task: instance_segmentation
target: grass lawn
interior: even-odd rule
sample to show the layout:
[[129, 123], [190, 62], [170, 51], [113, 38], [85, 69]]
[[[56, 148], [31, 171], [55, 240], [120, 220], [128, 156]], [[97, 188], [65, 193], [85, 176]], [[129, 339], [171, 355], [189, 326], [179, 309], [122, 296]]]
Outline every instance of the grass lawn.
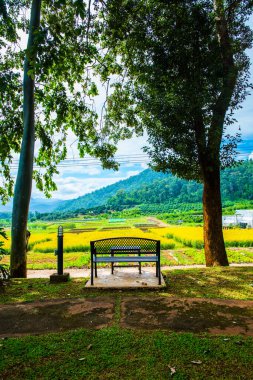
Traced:
[[[253, 267], [229, 267], [227, 268], [216, 268], [188, 269], [167, 271], [163, 271], [167, 286], [166, 290], [150, 291], [145, 290], [141, 291], [124, 291], [124, 294], [136, 295], [140, 294], [149, 296], [156, 295], [171, 297], [193, 297], [230, 299], [253, 300]], [[95, 297], [101, 294], [115, 296], [122, 293], [118, 291], [96, 291], [84, 288], [87, 279], [81, 278], [77, 279], [72, 279], [68, 283], [58, 284], [50, 284], [48, 279], [13, 279], [0, 296], [0, 303], [21, 302], [28, 302], [38, 300], [58, 298], [66, 298]]]
[[129, 379], [154, 380], [171, 378], [171, 370], [176, 369], [172, 379], [251, 379], [253, 375], [253, 340], [236, 337], [212, 337], [187, 334], [140, 331], [123, 330], [116, 326], [99, 330], [79, 330], [70, 332], [3, 340], [0, 349], [0, 378], [7, 379], [99, 379]]
[[171, 297], [196, 297], [253, 300], [253, 268], [224, 268], [175, 270], [165, 272], [167, 287], [164, 291], [123, 292], [117, 291], [95, 291], [84, 288], [85, 279], [72, 279], [69, 283], [59, 284], [50, 284], [48, 279], [13, 279], [0, 296], [0, 303], [32, 301], [59, 298], [92, 297], [104, 295], [109, 295], [116, 298], [116, 306], [113, 326], [98, 330], [88, 330], [80, 329], [75, 331], [36, 336], [0, 340], [0, 379], [102, 379], [120, 379], [149, 380], [169, 379], [175, 368], [173, 379], [225, 379], [243, 379], [248, 380], [253, 378], [253, 339], [239, 336], [213, 336], [205, 334], [173, 333], [168, 333], [161, 331], [139, 331], [119, 328], [120, 312], [117, 307], [123, 294]]

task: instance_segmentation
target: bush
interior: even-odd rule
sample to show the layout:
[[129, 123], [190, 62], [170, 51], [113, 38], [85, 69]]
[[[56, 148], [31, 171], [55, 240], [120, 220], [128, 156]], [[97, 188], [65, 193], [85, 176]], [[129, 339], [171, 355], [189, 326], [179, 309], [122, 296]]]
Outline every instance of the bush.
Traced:
[[[8, 279], [10, 275], [9, 268], [8, 266], [4, 264], [0, 264], [0, 282], [1, 282]], [[2, 258], [2, 257], [7, 254], [6, 250], [3, 247], [4, 244], [3, 241], [0, 241], [0, 262]], [[7, 239], [7, 236], [2, 227], [0, 227], [0, 235], [3, 239]]]
[[175, 243], [168, 243], [164, 242], [166, 243], [161, 243], [161, 249], [174, 249], [175, 247]]

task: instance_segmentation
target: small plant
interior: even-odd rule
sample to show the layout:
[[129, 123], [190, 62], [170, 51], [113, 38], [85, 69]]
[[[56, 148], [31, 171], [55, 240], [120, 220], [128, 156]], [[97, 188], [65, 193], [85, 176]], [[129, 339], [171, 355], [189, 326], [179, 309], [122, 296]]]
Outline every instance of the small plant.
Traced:
[[[0, 284], [3, 280], [7, 280], [8, 279], [10, 275], [9, 268], [7, 265], [3, 264], [0, 263]], [[4, 244], [3, 241], [0, 241], [0, 262], [2, 258], [2, 257], [7, 254], [6, 250], [3, 247]], [[0, 228], [0, 237], [4, 238], [2, 239], [7, 239], [7, 236], [5, 232], [1, 226]]]

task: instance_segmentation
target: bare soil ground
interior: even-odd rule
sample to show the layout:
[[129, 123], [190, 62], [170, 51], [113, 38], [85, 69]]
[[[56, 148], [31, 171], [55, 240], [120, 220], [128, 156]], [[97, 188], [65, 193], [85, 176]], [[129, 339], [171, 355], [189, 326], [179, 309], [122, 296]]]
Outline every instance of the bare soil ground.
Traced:
[[109, 326], [113, 319], [115, 302], [113, 298], [105, 297], [96, 297], [96, 298], [61, 300], [55, 300], [27, 303], [9, 304], [0, 306], [0, 338], [7, 337], [15, 337], [25, 335], [29, 335], [72, 330], [79, 328], [92, 328], [97, 329]]
[[166, 223], [158, 219], [153, 217], [149, 217], [148, 219], [147, 217], [148, 222], [150, 222], [154, 223], [159, 227], [166, 227], [170, 226]]
[[101, 297], [63, 300], [55, 300], [27, 303], [9, 304], [0, 306], [0, 338], [19, 336], [71, 330], [78, 328], [86, 328], [99, 329], [113, 324], [116, 319], [123, 328], [151, 330], [163, 330], [180, 332], [205, 333], [217, 334], [253, 336], [253, 301], [206, 299], [185, 299], [158, 297], [131, 297], [123, 296], [116, 301], [115, 296]]

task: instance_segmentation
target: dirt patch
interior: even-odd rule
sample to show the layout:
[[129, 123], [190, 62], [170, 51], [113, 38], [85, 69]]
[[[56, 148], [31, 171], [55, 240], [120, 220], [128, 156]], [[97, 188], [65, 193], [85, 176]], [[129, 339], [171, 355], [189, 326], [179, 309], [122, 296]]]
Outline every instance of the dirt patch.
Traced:
[[97, 228], [84, 228], [80, 229], [72, 229], [68, 231], [65, 232], [66, 235], [66, 233], [77, 234], [85, 232], [89, 232], [97, 230]]
[[0, 307], [0, 337], [10, 337], [61, 331], [70, 330], [78, 328], [92, 328], [97, 329], [108, 326], [112, 323], [114, 311], [114, 299], [107, 297], [100, 297], [96, 298], [63, 300], [55, 300], [42, 302], [24, 303], [13, 305], [4, 305]]
[[[253, 336], [253, 301], [189, 298], [146, 297], [142, 296], [138, 297], [122, 296], [120, 303], [120, 313], [119, 324], [123, 328], [150, 330], [164, 330], [180, 332], [204, 333]], [[115, 297], [101, 297], [61, 300], [55, 300], [26, 303], [0, 305], [0, 337], [16, 337], [24, 335], [41, 334], [71, 330], [79, 328], [98, 329], [112, 325], [115, 321], [115, 316], [118, 312], [115, 303]]]
[[156, 329], [197, 333], [204, 332], [215, 334], [237, 335], [239, 334], [253, 336], [253, 301], [224, 300], [190, 299], [181, 299], [157, 297], [153, 299], [143, 297], [141, 298], [127, 297], [122, 300], [121, 308], [122, 314], [121, 325], [125, 328], [152, 329]]
[[174, 256], [172, 251], [168, 250], [162, 250], [163, 256], [169, 260], [175, 265], [178, 263], [178, 259], [175, 257]]
[[146, 219], [148, 220], [148, 221], [156, 224], [156, 226], [161, 227], [166, 227], [170, 226], [166, 223], [158, 219], [153, 217], [150, 217]]
[[253, 247], [229, 247], [227, 248], [231, 251], [235, 251], [238, 252], [239, 250], [239, 252], [243, 250], [243, 251], [247, 250], [248, 252], [252, 252], [253, 254]]

